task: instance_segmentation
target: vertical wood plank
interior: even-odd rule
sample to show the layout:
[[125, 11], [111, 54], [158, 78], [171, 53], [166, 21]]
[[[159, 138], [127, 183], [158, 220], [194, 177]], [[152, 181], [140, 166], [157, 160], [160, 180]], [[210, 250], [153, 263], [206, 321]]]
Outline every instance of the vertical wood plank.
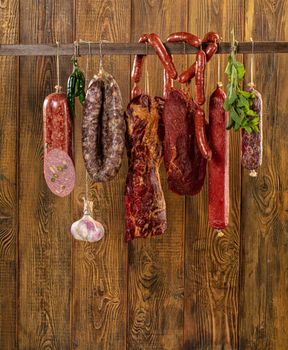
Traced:
[[[185, 300], [184, 333], [185, 349], [238, 349], [238, 291], [240, 204], [241, 184], [239, 154], [239, 135], [232, 131], [230, 138], [230, 222], [229, 226], [224, 232], [224, 237], [219, 237], [216, 232], [209, 227], [207, 213], [208, 213], [207, 182], [201, 194], [186, 199], [186, 230], [185, 253]], [[189, 31], [202, 37], [207, 32], [212, 30], [217, 32], [226, 40], [230, 40], [230, 32], [233, 27], [238, 41], [242, 39], [244, 0], [227, 0], [219, 2], [211, 0], [189, 2]], [[208, 64], [206, 83], [206, 115], [208, 119], [208, 103], [210, 95], [215, 88], [217, 80], [217, 57]], [[224, 54], [221, 58], [222, 81], [224, 79], [224, 71], [227, 58]]]
[[[285, 156], [287, 152], [287, 110], [288, 106], [287, 93], [288, 55], [274, 54], [265, 55], [255, 55], [255, 80], [258, 90], [262, 93], [264, 114], [263, 115], [264, 131], [263, 138], [263, 164], [256, 179], [250, 178], [247, 172], [243, 169], [241, 227], [242, 238], [241, 245], [240, 316], [240, 348], [251, 349], [286, 349], [288, 336], [288, 301], [287, 297], [288, 289], [287, 271], [288, 267], [287, 242], [288, 216], [287, 173], [287, 161]], [[288, 40], [287, 10], [288, 2], [284, 0], [274, 1], [256, 1], [245, 1], [246, 16], [245, 27], [245, 40], [249, 40], [251, 35], [255, 41], [262, 40]], [[246, 66], [250, 79], [250, 57], [246, 56]]]
[[[129, 243], [129, 274], [128, 297], [129, 316], [128, 349], [166, 349], [182, 349], [183, 343], [183, 298], [184, 276], [183, 270], [184, 246], [185, 204], [185, 198], [169, 192], [167, 188], [165, 172], [162, 165], [161, 176], [161, 181], [167, 205], [168, 229], [165, 235], [146, 239], [139, 239]], [[163, 41], [171, 33], [175, 31], [185, 31], [187, 27], [186, 0], [180, 0], [176, 2], [171, 0], [156, 1], [146, 0], [134, 1], [132, 3], [132, 41], [137, 41], [141, 33], [154, 32], [159, 34]], [[152, 96], [163, 96], [163, 68], [156, 56], [147, 58], [148, 65], [150, 92]], [[181, 71], [185, 58], [174, 58], [179, 71]], [[144, 73], [141, 84], [144, 88]]]
[[[18, 135], [17, 131], [18, 119], [18, 59], [15, 57], [0, 57], [0, 74], [1, 78], [0, 93], [0, 98], [2, 102], [0, 105], [0, 282], [0, 349], [16, 349], [17, 339], [17, 330], [16, 326], [17, 320], [17, 239], [18, 223], [17, 200], [17, 149]], [[4, 2], [0, 7], [0, 16], [1, 20], [0, 29], [0, 42], [3, 44], [17, 44], [19, 39], [18, 23], [19, 17], [18, 4], [18, 0], [8, 2]]]
[[[54, 91], [56, 83], [56, 58], [29, 57], [20, 59], [20, 121], [19, 125], [20, 139], [19, 178], [20, 193], [19, 206], [19, 349], [70, 349], [70, 300], [71, 278], [71, 240], [68, 231], [71, 223], [70, 212], [70, 198], [59, 199], [51, 193], [45, 183], [43, 175], [42, 107], [45, 96]], [[73, 41], [73, 4], [68, 0], [38, 1], [26, 0], [20, 2], [20, 43], [34, 43], [69, 42]], [[69, 58], [61, 59], [61, 82], [65, 90], [67, 75], [66, 69], [70, 64]]]
[[[90, 183], [91, 190], [90, 194], [94, 203], [94, 218], [102, 223], [105, 228], [105, 235], [102, 241], [93, 244], [76, 241], [73, 244], [73, 316], [72, 322], [73, 338], [73, 348], [86, 350], [103, 349], [126, 349], [127, 293], [127, 245], [124, 241], [124, 209], [123, 198], [125, 178], [127, 170], [127, 163], [126, 158], [117, 177], [108, 183], [100, 184]], [[96, 41], [105, 40], [113, 42], [130, 42], [130, 1], [125, 0], [109, 1], [78, 0], [76, 11], [76, 29], [77, 39]], [[82, 109], [78, 107], [76, 119], [76, 158], [77, 184], [74, 196], [73, 209], [74, 221], [82, 216], [83, 204], [82, 198], [85, 191], [85, 169], [82, 156], [81, 133]], [[113, 75], [119, 84], [122, 94], [124, 106], [126, 106], [129, 96], [129, 80], [130, 62], [129, 57], [104, 56], [104, 68]], [[88, 81], [98, 70], [98, 59], [92, 58], [88, 76]], [[83, 70], [86, 66], [86, 58], [80, 61]]]

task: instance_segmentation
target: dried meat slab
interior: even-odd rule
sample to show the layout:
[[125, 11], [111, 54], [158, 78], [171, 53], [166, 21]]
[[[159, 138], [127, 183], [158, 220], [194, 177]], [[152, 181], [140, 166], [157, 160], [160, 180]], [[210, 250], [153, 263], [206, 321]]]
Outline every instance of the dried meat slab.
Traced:
[[47, 185], [51, 191], [51, 192], [60, 197], [64, 197], [70, 194], [74, 188], [75, 184], [75, 169], [72, 160], [67, 153], [59, 149], [54, 149], [47, 153], [44, 158], [44, 175]]
[[126, 115], [127, 117], [127, 150], [129, 166], [125, 190], [125, 208], [126, 230], [125, 240], [129, 241], [135, 238], [159, 235], [165, 232], [167, 225], [165, 200], [160, 181], [159, 169], [162, 158], [162, 145], [159, 133], [159, 123], [163, 109], [164, 100], [157, 98], [152, 98], [146, 95], [140, 95], [133, 99], [128, 106]]

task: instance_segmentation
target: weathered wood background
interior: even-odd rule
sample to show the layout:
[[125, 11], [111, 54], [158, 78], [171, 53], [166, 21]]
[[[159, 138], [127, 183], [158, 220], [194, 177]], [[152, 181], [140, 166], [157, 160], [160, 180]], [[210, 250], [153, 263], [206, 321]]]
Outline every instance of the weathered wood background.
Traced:
[[[161, 174], [167, 203], [169, 230], [163, 237], [136, 241], [128, 245], [123, 242], [124, 226], [123, 191], [127, 166], [126, 159], [118, 177], [108, 184], [100, 185], [91, 184], [96, 218], [103, 222], [106, 230], [105, 239], [95, 245], [72, 241], [68, 227], [81, 216], [85, 177], [81, 153], [80, 134], [81, 112], [79, 107], [75, 125], [76, 144], [77, 185], [72, 196], [66, 199], [55, 198], [46, 187], [42, 173], [42, 105], [45, 95], [53, 91], [56, 80], [56, 63], [54, 57], [0, 58], [0, 336], [0, 349], [51, 349], [108, 350], [137, 349], [236, 349], [283, 350], [288, 348], [288, 192], [287, 164], [288, 54], [264, 54], [256, 56], [256, 83], [264, 98], [264, 163], [256, 180], [241, 170], [239, 159], [239, 136], [231, 132], [231, 225], [220, 238], [207, 226], [207, 187], [197, 197], [185, 198], [168, 192], [163, 168]], [[79, 38], [98, 42], [100, 38], [114, 42], [136, 41], [140, 33], [156, 31], [163, 39], [173, 31], [189, 31], [202, 36], [207, 30], [216, 30], [228, 41], [230, 31], [234, 26], [237, 40], [288, 40], [288, 0], [250, 0], [81, 0], [0, 0], [0, 43], [51, 43], [57, 40], [65, 44]], [[129, 98], [131, 60], [127, 57], [105, 57], [105, 68], [118, 79], [126, 105]], [[162, 95], [162, 69], [155, 57], [149, 57], [150, 93]], [[207, 79], [207, 92], [211, 93], [216, 83], [217, 59], [209, 64]], [[61, 58], [61, 81], [64, 86], [71, 68], [70, 58]], [[175, 57], [178, 70], [184, 68], [193, 58]], [[98, 60], [94, 57], [90, 64], [89, 77], [97, 70]], [[240, 57], [249, 68], [250, 56]], [[226, 58], [223, 54], [221, 60], [223, 72]], [[81, 65], [85, 68], [85, 58], [81, 58]]]

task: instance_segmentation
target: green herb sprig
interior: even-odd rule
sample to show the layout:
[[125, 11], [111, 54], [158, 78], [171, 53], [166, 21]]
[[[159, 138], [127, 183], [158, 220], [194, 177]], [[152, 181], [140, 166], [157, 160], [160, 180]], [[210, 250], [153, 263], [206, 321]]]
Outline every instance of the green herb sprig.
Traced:
[[227, 127], [228, 130], [232, 128], [237, 131], [241, 128], [245, 129], [249, 134], [253, 131], [257, 133], [259, 132], [258, 123], [259, 125], [259, 118], [256, 112], [251, 109], [255, 96], [254, 92], [245, 91], [241, 89], [241, 84], [244, 78], [245, 74], [245, 70], [244, 65], [240, 62], [236, 60], [235, 53], [235, 46], [234, 46], [231, 53], [228, 58], [228, 62], [225, 71], [225, 73], [228, 77], [229, 82], [227, 86], [227, 96], [224, 103], [224, 109], [230, 112], [230, 119], [229, 123]]

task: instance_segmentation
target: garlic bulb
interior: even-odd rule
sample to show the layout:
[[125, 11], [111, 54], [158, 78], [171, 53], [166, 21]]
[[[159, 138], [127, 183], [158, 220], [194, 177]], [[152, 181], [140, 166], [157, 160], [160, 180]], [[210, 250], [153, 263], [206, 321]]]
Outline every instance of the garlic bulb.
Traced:
[[71, 233], [75, 239], [84, 241], [93, 242], [98, 241], [103, 238], [104, 234], [104, 228], [102, 224], [92, 218], [93, 206], [93, 202], [87, 200], [83, 197], [84, 203], [84, 214], [81, 219], [73, 223], [71, 227]]

